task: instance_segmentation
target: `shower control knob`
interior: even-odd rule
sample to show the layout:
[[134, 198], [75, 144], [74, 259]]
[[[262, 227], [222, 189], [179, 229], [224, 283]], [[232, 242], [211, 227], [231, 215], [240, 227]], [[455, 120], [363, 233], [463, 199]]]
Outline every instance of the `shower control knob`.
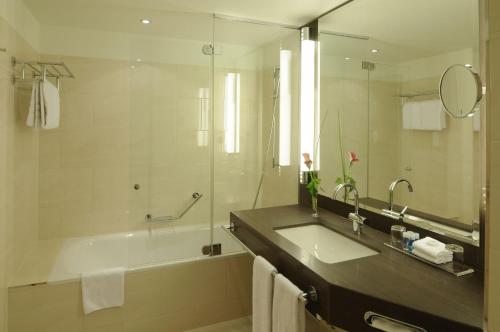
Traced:
[[139, 184], [135, 184], [134, 187], [135, 190], [139, 190], [140, 189], [140, 185]]

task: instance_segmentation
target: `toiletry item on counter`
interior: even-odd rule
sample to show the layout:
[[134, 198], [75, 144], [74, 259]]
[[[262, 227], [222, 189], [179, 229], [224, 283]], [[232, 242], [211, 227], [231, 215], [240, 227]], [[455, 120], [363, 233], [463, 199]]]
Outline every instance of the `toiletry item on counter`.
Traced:
[[403, 234], [406, 230], [407, 229], [403, 226], [399, 225], [395, 225], [391, 226], [391, 243], [394, 247], [399, 248], [403, 248]]
[[453, 261], [453, 253], [449, 250], [447, 250], [445, 244], [434, 239], [430, 237], [425, 237], [424, 239], [418, 240], [413, 243], [413, 248], [412, 253], [417, 256], [424, 259], [437, 264], [442, 264]]
[[413, 243], [418, 240], [419, 240], [420, 236], [419, 233], [414, 232], [410, 231], [406, 231], [408, 232], [403, 232], [403, 240], [402, 245], [403, 243], [403, 249], [411, 252], [413, 249]]
[[464, 263], [464, 247], [456, 244], [446, 244], [445, 248], [453, 253], [453, 260], [462, 263]]

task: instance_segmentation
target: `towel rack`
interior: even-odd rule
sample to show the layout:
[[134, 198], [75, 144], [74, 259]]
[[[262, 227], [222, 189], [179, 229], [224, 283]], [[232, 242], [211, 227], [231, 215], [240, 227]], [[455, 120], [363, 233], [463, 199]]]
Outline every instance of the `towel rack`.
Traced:
[[[315, 287], [313, 286], [309, 286], [307, 290], [307, 292], [303, 292], [299, 297], [299, 300], [305, 302], [306, 304], [310, 302], [317, 302], [318, 300], [318, 293]], [[231, 223], [230, 226], [226, 227], [227, 226], [221, 226], [222, 229], [234, 239], [239, 242], [244, 249], [254, 258], [256, 257], [256, 254], [241, 241], [231, 232], [235, 229], [235, 227], [234, 223]], [[275, 277], [278, 273], [279, 272], [273, 271], [271, 276]]]
[[439, 95], [439, 91], [435, 90], [437, 91], [425, 91], [412, 93], [402, 94], [398, 95], [398, 97], [405, 98], [411, 98], [425, 96], [430, 96]]
[[192, 199], [186, 206], [182, 211], [182, 212], [177, 215], [173, 216], [168, 216], [154, 217], [150, 214], [146, 214], [145, 221], [149, 223], [159, 223], [173, 221], [181, 219], [191, 208], [197, 201], [203, 197], [203, 195], [195, 191], [192, 195]]
[[[60, 87], [60, 80], [64, 78], [75, 78], [75, 76], [64, 62], [51, 62], [29, 61], [22, 61], [18, 60], [14, 57], [12, 57], [11, 62], [13, 68], [14, 74], [12, 74], [11, 79], [12, 84], [42, 81], [46, 81], [47, 78], [55, 78], [58, 90]], [[31, 78], [27, 78], [27, 71], [31, 71]]]

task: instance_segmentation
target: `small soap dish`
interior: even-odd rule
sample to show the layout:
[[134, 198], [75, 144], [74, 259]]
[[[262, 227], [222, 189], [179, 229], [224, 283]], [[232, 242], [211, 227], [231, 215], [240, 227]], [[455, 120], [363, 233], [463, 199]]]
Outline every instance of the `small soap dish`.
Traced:
[[384, 243], [384, 245], [413, 258], [432, 266], [452, 274], [458, 277], [470, 274], [474, 272], [474, 269], [462, 263], [455, 261], [443, 264], [435, 264], [419, 257], [405, 250], [396, 247], [388, 243]]

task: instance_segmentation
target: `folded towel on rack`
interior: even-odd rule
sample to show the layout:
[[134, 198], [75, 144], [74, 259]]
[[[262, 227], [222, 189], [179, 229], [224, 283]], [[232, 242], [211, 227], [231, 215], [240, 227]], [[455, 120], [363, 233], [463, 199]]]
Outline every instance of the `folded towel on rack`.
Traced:
[[300, 300], [303, 292], [296, 286], [281, 274], [277, 274], [274, 283], [274, 290], [272, 316], [272, 332], [305, 332], [305, 302]]
[[252, 310], [252, 332], [272, 332], [272, 312], [273, 290], [273, 284], [274, 278], [273, 273], [277, 273], [276, 268], [267, 261], [267, 260], [260, 256], [256, 256], [253, 263], [253, 269]]
[[27, 126], [35, 128], [50, 129], [58, 128], [60, 120], [60, 98], [58, 88], [48, 81], [38, 81], [33, 83], [30, 105], [26, 122]]
[[446, 128], [446, 113], [444, 112], [442, 104], [440, 100], [430, 100], [426, 101], [408, 102], [404, 103], [402, 113], [403, 125], [403, 129], [418, 130], [426, 130], [439, 131]]
[[122, 306], [124, 303], [124, 278], [125, 268], [113, 268], [96, 272], [82, 273], [81, 277], [82, 293], [83, 306], [85, 314], [89, 314], [95, 311], [107, 308]]
[[43, 105], [45, 116], [42, 126], [43, 129], [53, 129], [59, 127], [60, 119], [60, 99], [59, 92], [56, 86], [49, 81], [45, 81], [40, 83], [43, 88]]
[[39, 96], [40, 86], [39, 82], [33, 82], [32, 88], [31, 99], [27, 118], [26, 125], [30, 127], [39, 128], [41, 123], [40, 97]]
[[413, 249], [412, 253], [417, 256], [424, 259], [432, 262], [436, 264], [441, 264], [449, 262], [453, 260], [453, 253], [445, 248], [445, 244], [434, 239], [430, 237], [425, 237], [424, 239], [418, 240], [413, 243]]

